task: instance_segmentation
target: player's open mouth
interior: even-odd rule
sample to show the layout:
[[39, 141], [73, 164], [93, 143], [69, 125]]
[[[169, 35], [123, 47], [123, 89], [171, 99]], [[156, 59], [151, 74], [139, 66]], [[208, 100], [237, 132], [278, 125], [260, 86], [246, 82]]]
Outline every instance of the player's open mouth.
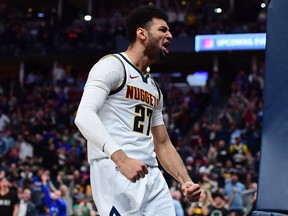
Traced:
[[162, 43], [164, 44], [162, 45], [166, 53], [170, 52], [169, 51], [169, 49], [168, 49], [170, 45], [170, 42], [164, 42], [166, 43]]

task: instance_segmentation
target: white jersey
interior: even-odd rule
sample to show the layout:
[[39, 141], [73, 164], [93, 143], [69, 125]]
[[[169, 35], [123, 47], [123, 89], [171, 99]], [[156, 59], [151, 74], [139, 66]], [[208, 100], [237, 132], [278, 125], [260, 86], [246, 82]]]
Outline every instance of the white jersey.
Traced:
[[[150, 74], [143, 75], [141, 71], [128, 60], [124, 53], [119, 53], [105, 57], [106, 61], [110, 59], [112, 63], [116, 61], [121, 61], [125, 72], [124, 79], [120, 87], [110, 92], [104, 104], [98, 113], [98, 115], [105, 128], [113, 139], [128, 156], [144, 162], [147, 166], [158, 166], [154, 149], [153, 138], [151, 132], [151, 127], [164, 124], [162, 114], [163, 97], [159, 88]], [[108, 156], [94, 145], [90, 144], [88, 139], [88, 160], [97, 159]], [[102, 61], [101, 59], [98, 63]]]

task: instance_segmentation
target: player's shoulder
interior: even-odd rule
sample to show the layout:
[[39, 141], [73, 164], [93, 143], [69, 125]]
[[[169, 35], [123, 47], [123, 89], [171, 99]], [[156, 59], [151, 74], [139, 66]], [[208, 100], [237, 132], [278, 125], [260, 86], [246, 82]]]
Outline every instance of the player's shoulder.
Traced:
[[108, 54], [99, 59], [99, 61], [97, 63], [111, 62], [116, 63], [116, 62], [121, 63], [122, 61], [118, 55], [119, 54], [113, 53], [115, 54]]
[[119, 57], [115, 54], [107, 54], [101, 58], [93, 65], [92, 70], [101, 68], [104, 69], [104, 68], [108, 70], [118, 70], [123, 67], [123, 64]]

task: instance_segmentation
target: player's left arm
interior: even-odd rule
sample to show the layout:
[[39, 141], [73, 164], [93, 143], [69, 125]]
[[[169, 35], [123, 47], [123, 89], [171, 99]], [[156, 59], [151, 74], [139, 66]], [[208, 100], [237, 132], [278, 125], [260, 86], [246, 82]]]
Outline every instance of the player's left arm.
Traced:
[[158, 159], [162, 167], [182, 185], [182, 192], [187, 198], [190, 202], [194, 202], [198, 201], [201, 193], [199, 185], [192, 182], [192, 181], [180, 156], [172, 144], [170, 139], [166, 128], [164, 124], [155, 126], [151, 129], [153, 135], [154, 141], [155, 151]]
[[200, 194], [200, 185], [193, 183], [180, 156], [174, 147], [171, 141], [169, 136], [165, 125], [163, 119], [162, 111], [163, 103], [163, 96], [159, 88], [159, 102], [157, 107], [153, 111], [152, 119], [151, 130], [153, 136], [154, 144], [155, 151], [158, 159], [163, 168], [181, 184], [181, 188], [182, 192], [187, 199], [191, 202], [195, 202], [199, 200]]

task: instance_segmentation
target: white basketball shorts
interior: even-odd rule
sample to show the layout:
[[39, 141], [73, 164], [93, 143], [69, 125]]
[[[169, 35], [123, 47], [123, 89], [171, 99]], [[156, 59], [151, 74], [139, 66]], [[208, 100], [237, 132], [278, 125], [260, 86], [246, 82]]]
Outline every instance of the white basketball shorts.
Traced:
[[156, 167], [148, 167], [148, 173], [144, 178], [139, 180], [135, 183], [131, 182], [120, 173], [112, 160], [108, 159], [101, 159], [92, 161], [90, 168], [90, 178], [93, 196], [98, 211], [101, 216], [175, 216], [175, 210], [168, 186], [160, 170]]

